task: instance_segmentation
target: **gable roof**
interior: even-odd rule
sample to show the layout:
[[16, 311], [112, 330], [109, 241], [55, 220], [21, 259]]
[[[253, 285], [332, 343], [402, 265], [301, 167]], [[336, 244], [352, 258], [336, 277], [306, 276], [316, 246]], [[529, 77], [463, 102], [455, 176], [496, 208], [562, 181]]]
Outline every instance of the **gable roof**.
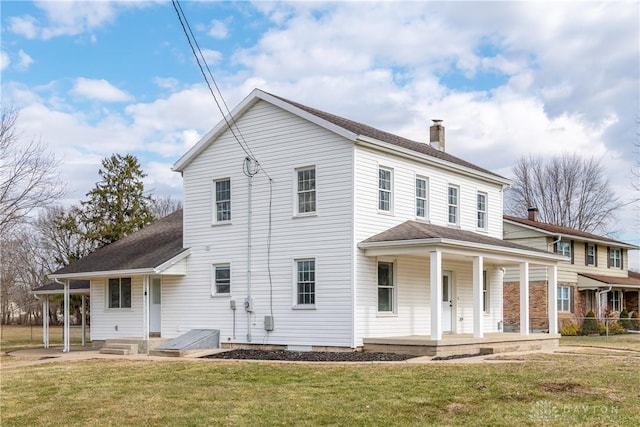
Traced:
[[495, 238], [470, 231], [420, 222], [413, 220], [408, 220], [403, 223], [375, 235], [361, 242], [358, 246], [362, 248], [374, 246], [377, 244], [385, 244], [407, 242], [442, 243], [446, 242], [467, 244], [474, 247], [479, 247], [481, 246], [493, 248], [500, 251], [506, 250], [554, 260], [565, 260], [566, 258], [547, 251]]
[[[445, 166], [451, 167], [476, 174], [498, 182], [504, 185], [510, 183], [508, 179], [479, 166], [432, 147], [427, 143], [410, 140], [388, 132], [298, 103], [263, 91], [255, 88], [251, 94], [240, 103], [231, 113], [234, 122], [259, 100], [270, 103], [286, 110], [293, 114], [317, 124], [350, 140], [382, 146], [382, 144], [395, 150], [409, 153], [416, 158], [425, 158]], [[182, 171], [188, 164], [211, 144], [227, 127], [227, 123], [223, 120], [206, 135], [173, 165], [173, 171]]]
[[503, 218], [506, 222], [527, 227], [527, 228], [534, 229], [544, 234], [557, 236], [558, 235], [577, 238], [582, 240], [591, 241], [599, 243], [610, 244], [630, 249], [638, 249], [638, 247], [630, 244], [579, 230], [573, 228], [555, 225], [512, 216], [504, 215]]
[[189, 250], [183, 247], [183, 210], [181, 209], [115, 242], [101, 248], [75, 262], [64, 267], [49, 276], [53, 278], [80, 276], [87, 273], [95, 274], [112, 272], [131, 272], [147, 270], [151, 271], [161, 266], [167, 262], [181, 255], [186, 256]]

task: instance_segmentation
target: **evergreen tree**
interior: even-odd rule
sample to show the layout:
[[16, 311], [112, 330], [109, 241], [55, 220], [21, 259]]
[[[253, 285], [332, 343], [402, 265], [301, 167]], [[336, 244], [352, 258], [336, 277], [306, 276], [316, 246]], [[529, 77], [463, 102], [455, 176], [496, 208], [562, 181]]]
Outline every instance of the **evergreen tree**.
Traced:
[[82, 216], [81, 220], [87, 232], [87, 238], [96, 242], [99, 247], [104, 246], [138, 230], [154, 221], [150, 207], [153, 202], [152, 196], [145, 194], [143, 180], [145, 176], [136, 157], [128, 154], [124, 156], [114, 154], [102, 160], [103, 169], [98, 172], [101, 179], [91, 191], [87, 194], [88, 200], [82, 202]]

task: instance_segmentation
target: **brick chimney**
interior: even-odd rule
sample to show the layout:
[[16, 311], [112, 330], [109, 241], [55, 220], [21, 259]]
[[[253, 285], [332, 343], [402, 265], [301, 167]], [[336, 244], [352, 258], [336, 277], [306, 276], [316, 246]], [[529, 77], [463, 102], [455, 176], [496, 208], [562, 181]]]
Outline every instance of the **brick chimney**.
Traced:
[[528, 220], [538, 222], [538, 216], [539, 212], [538, 208], [534, 207], [530, 207], [529, 209], [528, 207]]
[[432, 119], [433, 124], [430, 128], [430, 146], [444, 152], [445, 150], [445, 127], [441, 124], [443, 120], [437, 119]]

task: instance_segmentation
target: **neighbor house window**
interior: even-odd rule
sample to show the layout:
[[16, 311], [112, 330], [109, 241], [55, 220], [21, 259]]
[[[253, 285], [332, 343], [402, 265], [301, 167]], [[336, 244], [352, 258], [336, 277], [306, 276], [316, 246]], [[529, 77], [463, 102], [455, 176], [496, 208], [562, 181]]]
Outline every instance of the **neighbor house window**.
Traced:
[[428, 181], [423, 178], [416, 178], [415, 183], [416, 210], [416, 217], [425, 219], [428, 218], [428, 195], [427, 185]]
[[621, 269], [622, 267], [622, 253], [621, 249], [610, 248], [609, 251], [609, 268], [614, 268]]
[[483, 230], [487, 229], [487, 197], [486, 193], [478, 192], [477, 195], [477, 228]]
[[482, 285], [483, 295], [482, 293], [483, 301], [483, 312], [485, 313], [489, 313], [490, 311], [490, 301], [489, 284], [487, 280], [487, 271], [485, 270], [483, 271], [482, 280], [483, 280]]
[[231, 188], [230, 179], [215, 180], [214, 200], [215, 210], [214, 222], [219, 223], [227, 222], [231, 221]]
[[597, 252], [596, 245], [592, 244], [585, 243], [585, 264], [591, 266], [597, 266]]
[[112, 278], [108, 280], [108, 291], [109, 293], [108, 308], [131, 308], [131, 278]]
[[621, 305], [622, 299], [622, 292], [618, 290], [613, 290], [608, 293], [608, 300], [611, 311], [616, 312], [620, 312], [622, 308], [622, 303]]
[[557, 295], [557, 310], [560, 312], [571, 312], [571, 291], [570, 293], [571, 288], [567, 286], [559, 286], [557, 289], [558, 294]]
[[311, 305], [315, 304], [316, 277], [315, 276], [316, 268], [314, 259], [305, 259], [303, 260], [296, 260], [297, 277], [296, 279], [297, 305]]
[[314, 166], [296, 170], [297, 180], [297, 214], [311, 214], [316, 212], [316, 170]]
[[394, 300], [395, 289], [394, 274], [394, 264], [391, 262], [378, 262], [378, 312], [385, 313], [393, 313], [395, 301]]
[[216, 264], [212, 266], [213, 280], [213, 284], [212, 295], [226, 295], [230, 294], [231, 279], [230, 274], [230, 264]]
[[448, 190], [448, 224], [458, 224], [459, 214], [459, 187], [453, 185], [449, 185]]
[[383, 168], [379, 168], [379, 185], [378, 210], [385, 212], [391, 212], [392, 183], [392, 174], [391, 170]]

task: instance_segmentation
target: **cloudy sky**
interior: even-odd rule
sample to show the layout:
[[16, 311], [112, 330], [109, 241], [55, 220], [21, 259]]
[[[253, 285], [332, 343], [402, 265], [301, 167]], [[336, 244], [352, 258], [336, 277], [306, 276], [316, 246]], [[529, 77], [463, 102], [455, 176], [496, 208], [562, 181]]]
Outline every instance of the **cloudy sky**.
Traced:
[[[509, 177], [513, 162], [522, 154], [553, 154], [573, 152], [598, 158], [621, 200], [632, 200], [631, 171], [638, 158], [639, 84], [640, 45], [639, 2], [292, 2], [196, 2], [182, 0], [182, 7], [228, 104], [233, 107], [255, 87], [419, 141], [426, 141], [431, 117], [445, 119], [448, 152]], [[1, 41], [2, 101], [20, 110], [19, 128], [26, 136], [41, 138], [62, 162], [71, 190], [65, 204], [76, 203], [95, 183], [100, 160], [114, 152], [136, 154], [149, 176], [146, 184], [156, 194], [181, 198], [181, 176], [170, 171], [171, 165], [221, 118], [197, 68], [171, 2], [2, 1]], [[638, 204], [630, 205], [620, 212], [616, 237], [640, 245]]]

